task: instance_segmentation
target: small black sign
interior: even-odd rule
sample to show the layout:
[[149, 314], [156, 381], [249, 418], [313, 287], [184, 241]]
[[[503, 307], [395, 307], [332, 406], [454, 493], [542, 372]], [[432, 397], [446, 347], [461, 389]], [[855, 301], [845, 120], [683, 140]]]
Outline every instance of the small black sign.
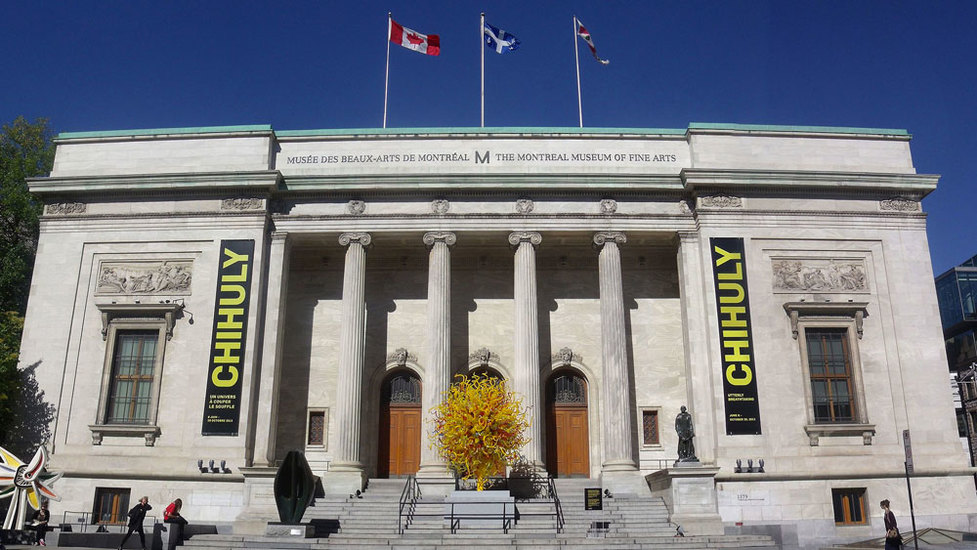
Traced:
[[598, 487], [599, 488], [584, 488], [585, 496], [585, 510], [602, 510], [602, 489]]

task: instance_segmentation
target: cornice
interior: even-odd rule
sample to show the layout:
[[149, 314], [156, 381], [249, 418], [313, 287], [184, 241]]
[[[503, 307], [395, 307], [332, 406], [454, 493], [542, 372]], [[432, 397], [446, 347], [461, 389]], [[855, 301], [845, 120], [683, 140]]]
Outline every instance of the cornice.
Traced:
[[940, 176], [928, 174], [903, 174], [887, 173], [753, 170], [684, 168], [680, 173], [680, 177], [686, 190], [693, 193], [744, 188], [756, 194], [771, 190], [784, 191], [808, 189], [848, 191], [887, 192], [918, 200], [935, 190]]
[[80, 176], [33, 178], [27, 180], [30, 192], [41, 195], [75, 194], [159, 191], [170, 191], [175, 190], [199, 192], [213, 190], [244, 189], [269, 192], [277, 189], [282, 181], [282, 174], [275, 169], [265, 171], [247, 171], [194, 173], [92, 176]]

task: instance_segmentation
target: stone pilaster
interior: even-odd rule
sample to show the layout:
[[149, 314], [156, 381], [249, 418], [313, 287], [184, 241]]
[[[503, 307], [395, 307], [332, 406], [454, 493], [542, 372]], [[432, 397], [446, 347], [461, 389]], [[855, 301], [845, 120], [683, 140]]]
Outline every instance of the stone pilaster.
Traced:
[[515, 354], [514, 377], [514, 390], [522, 398], [529, 415], [533, 420], [529, 432], [529, 441], [522, 451], [527, 460], [540, 469], [544, 468], [542, 449], [542, 419], [543, 411], [541, 405], [539, 351], [538, 310], [535, 247], [541, 244], [541, 234], [534, 232], [515, 232], [508, 236], [509, 243], [516, 248], [514, 262], [514, 298], [515, 306], [514, 333]]
[[287, 290], [290, 243], [287, 232], [274, 232], [271, 236], [265, 309], [260, 382], [255, 410], [253, 455], [251, 466], [260, 467], [274, 466], [276, 449], [276, 434], [279, 388], [283, 346], [283, 331]]
[[[709, 307], [705, 299], [711, 292], [711, 265], [704, 261], [700, 237], [697, 231], [680, 231], [678, 235], [678, 273], [684, 332], [687, 336], [685, 342], [687, 403], [694, 418], [701, 419], [715, 418], [715, 412], [707, 384], [693, 382], [711, 379], [711, 368], [708, 344], [711, 338], [707, 324], [709, 317]], [[695, 445], [700, 461], [712, 463], [715, 459], [715, 427], [713, 423], [701, 421], [696, 424]]]
[[423, 242], [429, 248], [428, 305], [428, 332], [429, 352], [424, 374], [422, 400], [422, 425], [421, 462], [418, 475], [425, 477], [449, 477], [446, 464], [431, 446], [431, 431], [430, 412], [440, 401], [443, 393], [448, 390], [451, 380], [450, 357], [450, 331], [451, 327], [450, 310], [451, 279], [450, 266], [450, 247], [456, 243], [456, 234], [449, 232], [428, 232], [423, 237]]
[[339, 236], [339, 244], [347, 247], [345, 260], [342, 301], [342, 318], [340, 338], [340, 357], [337, 387], [337, 398], [335, 418], [336, 432], [334, 458], [324, 480], [328, 492], [348, 493], [364, 487], [366, 476], [360, 457], [360, 444], [362, 405], [361, 401], [365, 344], [365, 308], [366, 248], [373, 240], [368, 233], [345, 233]]
[[[602, 369], [602, 437], [604, 460], [602, 467], [602, 483], [614, 492], [638, 492], [641, 488], [630, 488], [637, 473], [637, 466], [634, 461], [632, 442], [632, 407], [629, 391], [629, 378], [627, 357], [622, 269], [619, 245], [626, 243], [626, 235], [618, 232], [598, 232], [593, 237], [594, 244], [599, 250], [599, 275], [601, 323]], [[648, 492], [646, 484], [643, 492]]]

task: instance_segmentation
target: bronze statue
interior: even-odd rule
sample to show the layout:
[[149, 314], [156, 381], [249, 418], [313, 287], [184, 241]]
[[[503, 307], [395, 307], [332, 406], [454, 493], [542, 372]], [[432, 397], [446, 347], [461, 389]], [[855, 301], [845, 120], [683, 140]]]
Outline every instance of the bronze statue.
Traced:
[[687, 412], [687, 408], [683, 405], [675, 420], [675, 428], [679, 439], [678, 448], [678, 460], [675, 462], [698, 462], [695, 452], [693, 440], [695, 433], [692, 416]]

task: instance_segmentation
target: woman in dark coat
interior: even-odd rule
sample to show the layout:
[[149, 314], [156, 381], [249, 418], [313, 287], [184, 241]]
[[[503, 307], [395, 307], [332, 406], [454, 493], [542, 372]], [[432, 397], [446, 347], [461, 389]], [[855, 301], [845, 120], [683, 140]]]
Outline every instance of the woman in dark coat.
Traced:
[[139, 501], [128, 513], [129, 519], [127, 532], [119, 546], [119, 550], [122, 550], [126, 542], [134, 531], [139, 533], [141, 545], [143, 550], [147, 550], [143, 528], [143, 522], [147, 512], [153, 508], [150, 506], [148, 496], [143, 496]]
[[34, 527], [37, 533], [37, 545], [46, 546], [46, 533], [49, 526], [50, 514], [47, 501], [43, 501], [41, 504], [41, 508], [34, 513], [32, 518]]
[[884, 512], [884, 524], [886, 531], [885, 550], [899, 550], [903, 547], [901, 536], [899, 533], [896, 519], [893, 513], [890, 509], [890, 503], [888, 499], [880, 501], [880, 505]]

